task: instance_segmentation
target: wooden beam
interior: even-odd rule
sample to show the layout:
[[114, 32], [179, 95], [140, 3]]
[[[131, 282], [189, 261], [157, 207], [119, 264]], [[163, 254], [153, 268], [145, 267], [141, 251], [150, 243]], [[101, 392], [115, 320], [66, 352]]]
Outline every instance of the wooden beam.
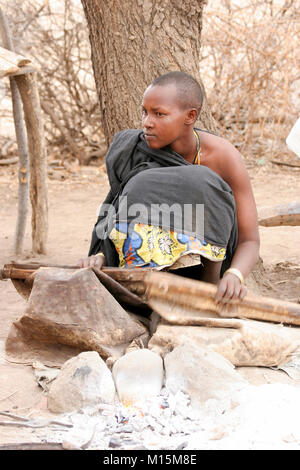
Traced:
[[32, 62], [31, 59], [25, 57], [10, 50], [6, 48], [0, 47], [0, 59], [2, 59], [18, 67], [21, 67], [29, 64]]
[[17, 69], [19, 70], [9, 75], [10, 76], [17, 76], [26, 74], [36, 72], [38, 69], [36, 67], [30, 66], [24, 66], [24, 67]]
[[[69, 265], [45, 264], [32, 263], [28, 264], [13, 263], [4, 265], [0, 271], [0, 280], [11, 279], [16, 289], [21, 296], [28, 298], [32, 287], [35, 271], [41, 267], [53, 267], [69, 269], [79, 269], [78, 265]], [[146, 302], [144, 278], [149, 272], [154, 271], [150, 268], [136, 269], [125, 269], [110, 267], [104, 267], [102, 270], [103, 274], [108, 276], [119, 283], [129, 291], [139, 297], [145, 307], [144, 301]], [[102, 281], [103, 281], [105, 276], [104, 275]]]
[[300, 226], [300, 202], [293, 201], [287, 204], [282, 205], [268, 206], [262, 207], [258, 209], [258, 215], [259, 225], [267, 227], [283, 226]]
[[284, 323], [296, 325], [300, 325], [300, 305], [295, 303], [289, 302], [267, 297], [248, 295], [241, 301], [220, 305], [215, 302], [215, 296], [218, 288], [215, 285], [185, 278], [169, 273], [152, 272], [147, 274], [144, 280], [146, 287], [147, 302], [152, 308], [168, 322], [177, 324], [179, 318], [181, 322], [185, 317], [194, 319], [194, 325], [197, 324], [196, 319], [203, 323], [203, 316], [207, 315], [207, 311], [216, 318], [247, 318], [265, 321]]
[[19, 69], [19, 67], [6, 61], [0, 57], [0, 78], [2, 78], [6, 76], [14, 73], [18, 71]]

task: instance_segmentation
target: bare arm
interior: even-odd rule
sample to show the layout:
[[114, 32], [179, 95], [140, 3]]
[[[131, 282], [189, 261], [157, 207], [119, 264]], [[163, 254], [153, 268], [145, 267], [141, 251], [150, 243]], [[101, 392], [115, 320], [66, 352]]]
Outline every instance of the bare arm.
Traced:
[[[243, 159], [236, 149], [228, 143], [225, 150], [222, 160], [222, 166], [221, 170], [223, 179], [229, 184], [234, 194], [236, 204], [238, 227], [238, 241], [236, 251], [232, 260], [231, 267], [239, 270], [245, 279], [249, 274], [258, 260], [259, 254], [259, 234], [258, 227], [257, 212], [254, 198], [248, 173], [245, 166]], [[228, 273], [223, 276], [219, 284], [217, 296], [217, 300], [225, 301], [236, 298], [243, 298], [247, 291], [234, 274]]]

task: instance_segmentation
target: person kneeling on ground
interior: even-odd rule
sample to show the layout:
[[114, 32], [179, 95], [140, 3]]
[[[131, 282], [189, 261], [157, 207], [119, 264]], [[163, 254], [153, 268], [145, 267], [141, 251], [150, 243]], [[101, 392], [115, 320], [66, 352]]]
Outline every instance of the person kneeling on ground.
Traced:
[[142, 104], [142, 130], [129, 129], [116, 134], [106, 156], [106, 163], [110, 190], [100, 210], [99, 216], [94, 228], [88, 257], [79, 260], [79, 267], [118, 266], [122, 268], [135, 268], [150, 267], [154, 269], [166, 270], [218, 285], [216, 301], [227, 302], [234, 299], [242, 299], [247, 291], [244, 280], [258, 260], [259, 252], [259, 237], [256, 207], [249, 177], [242, 157], [235, 147], [226, 140], [205, 130], [195, 128], [195, 122], [199, 115], [203, 99], [201, 87], [194, 78], [183, 72], [171, 72], [157, 78], [145, 91]]

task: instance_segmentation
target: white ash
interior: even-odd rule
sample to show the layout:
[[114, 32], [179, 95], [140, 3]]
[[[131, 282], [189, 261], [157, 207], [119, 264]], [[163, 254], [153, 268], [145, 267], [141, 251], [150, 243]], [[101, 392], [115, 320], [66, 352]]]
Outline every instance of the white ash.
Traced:
[[164, 388], [158, 397], [152, 398], [141, 404], [127, 408], [121, 404], [100, 406], [96, 409], [85, 409], [80, 413], [72, 413], [60, 415], [60, 419], [69, 420], [74, 426], [70, 429], [53, 429], [44, 436], [40, 430], [38, 434], [49, 442], [66, 442], [80, 448], [105, 450], [110, 449], [134, 449], [143, 448], [151, 450], [164, 449], [168, 450], [183, 449], [189, 450], [202, 449], [256, 449], [271, 448], [294, 449], [299, 448], [300, 440], [299, 422], [300, 416], [299, 387], [281, 384], [269, 384], [257, 386], [249, 386], [232, 399], [216, 400], [208, 400], [197, 414], [191, 407], [189, 398], [185, 393], [179, 392], [175, 395], [170, 395]]

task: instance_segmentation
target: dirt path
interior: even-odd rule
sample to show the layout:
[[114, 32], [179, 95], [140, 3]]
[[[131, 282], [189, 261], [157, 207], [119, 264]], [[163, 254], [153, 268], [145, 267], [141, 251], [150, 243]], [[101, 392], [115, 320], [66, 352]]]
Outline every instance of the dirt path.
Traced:
[[[32, 258], [30, 252], [31, 247], [30, 220], [28, 224], [24, 255], [18, 261], [33, 261], [72, 264], [87, 253], [92, 229], [99, 205], [106, 195], [108, 188], [106, 174], [94, 167], [82, 167], [64, 171], [54, 171], [49, 183], [49, 234], [47, 255]], [[4, 343], [12, 322], [22, 314], [26, 303], [17, 293], [9, 281], [2, 281], [0, 287], [0, 409], [23, 414], [31, 413], [34, 415], [44, 413], [45, 403], [41, 390], [35, 382], [31, 367], [7, 363], [4, 358]], [[295, 301], [299, 298], [300, 270], [294, 268], [300, 265], [300, 227], [278, 227], [276, 228], [261, 228], [261, 256], [274, 289], [273, 296]], [[295, 200], [300, 200], [300, 172], [296, 170], [283, 170], [271, 167], [256, 167], [249, 170], [256, 200], [258, 206], [286, 203]], [[17, 258], [13, 254], [13, 240], [17, 210], [17, 200], [16, 167], [0, 168], [0, 250], [0, 266]], [[36, 440], [34, 431], [20, 428], [0, 427], [0, 443], [27, 441], [32, 442]], [[276, 382], [294, 383], [285, 374], [261, 368], [253, 372], [252, 379], [253, 383]], [[265, 285], [266, 293], [269, 285]]]

